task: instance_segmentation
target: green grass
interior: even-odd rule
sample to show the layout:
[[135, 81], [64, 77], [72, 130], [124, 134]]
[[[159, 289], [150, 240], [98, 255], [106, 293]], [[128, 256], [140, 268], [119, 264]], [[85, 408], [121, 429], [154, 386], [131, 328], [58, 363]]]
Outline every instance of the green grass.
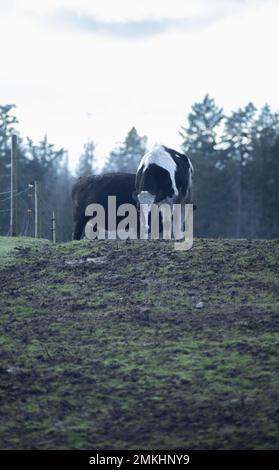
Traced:
[[18, 264], [19, 261], [24, 262], [24, 260], [20, 260], [16, 257], [17, 249], [25, 248], [25, 250], [33, 249], [37, 247], [41, 247], [44, 243], [49, 243], [49, 241], [44, 239], [36, 239], [29, 237], [4, 237], [0, 236], [0, 269], [1, 269], [12, 264]]
[[[274, 449], [278, 447], [279, 380], [278, 367], [279, 334], [278, 241], [197, 240], [189, 252], [174, 251], [172, 242], [93, 242], [85, 241], [54, 245], [43, 240], [3, 238], [0, 242], [0, 311], [0, 357], [1, 401], [0, 448], [75, 449], [105, 448], [116, 449], [178, 449]], [[204, 308], [195, 307], [202, 300]]]

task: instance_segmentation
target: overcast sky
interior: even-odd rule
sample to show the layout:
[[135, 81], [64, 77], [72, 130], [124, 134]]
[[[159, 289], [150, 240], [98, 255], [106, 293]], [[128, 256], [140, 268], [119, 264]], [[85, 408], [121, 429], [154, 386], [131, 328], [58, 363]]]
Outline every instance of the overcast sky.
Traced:
[[279, 24], [279, 0], [0, 0], [0, 104], [15, 103], [20, 124], [19, 129], [22, 135], [38, 140], [47, 132], [50, 141], [68, 149], [72, 168], [82, 150], [83, 145], [89, 138], [95, 140], [100, 163], [114, 146], [125, 137], [131, 127], [135, 125], [140, 135], [148, 135], [150, 144], [158, 142], [178, 149], [181, 141], [178, 132], [194, 102], [200, 100], [208, 92], [227, 113], [252, 101], [259, 107], [267, 102], [275, 109], [279, 109], [279, 68], [278, 64]]

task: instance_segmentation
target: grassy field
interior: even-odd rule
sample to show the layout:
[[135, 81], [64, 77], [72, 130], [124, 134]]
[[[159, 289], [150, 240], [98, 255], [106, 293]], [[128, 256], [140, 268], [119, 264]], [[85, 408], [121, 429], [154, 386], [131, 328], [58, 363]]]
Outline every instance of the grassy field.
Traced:
[[196, 240], [190, 252], [175, 252], [172, 242], [143, 242], [84, 241], [55, 245], [43, 240], [1, 238], [0, 242], [0, 380], [1, 394], [0, 447], [6, 449], [164, 449], [276, 449], [279, 444], [279, 333], [279, 256], [278, 241]]

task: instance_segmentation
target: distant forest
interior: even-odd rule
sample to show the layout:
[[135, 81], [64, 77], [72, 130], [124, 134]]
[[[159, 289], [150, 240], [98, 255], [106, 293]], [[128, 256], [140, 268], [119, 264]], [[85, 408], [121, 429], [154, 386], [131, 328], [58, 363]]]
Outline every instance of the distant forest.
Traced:
[[[178, 131], [181, 138], [181, 150], [191, 158], [194, 166], [194, 187], [196, 210], [194, 216], [194, 233], [195, 237], [218, 238], [274, 238], [279, 236], [279, 113], [271, 111], [268, 105], [259, 110], [251, 103], [227, 116], [211, 97], [206, 95], [202, 101], [193, 105], [189, 114]], [[75, 176], [69, 171], [67, 150], [63, 149], [56, 149], [45, 136], [41, 142], [35, 143], [31, 138], [19, 136], [18, 183], [18, 204], [19, 208], [18, 225], [19, 235], [34, 236], [34, 189], [32, 185], [36, 179], [39, 189], [39, 236], [51, 239], [51, 217], [53, 209], [57, 216], [57, 241], [69, 241], [72, 236], [72, 225], [71, 188], [77, 176], [91, 174], [97, 171], [94, 140], [87, 142], [78, 163]], [[0, 109], [0, 235], [9, 235], [10, 189], [10, 154], [11, 136], [14, 132], [18, 123], [14, 105], [2, 105]], [[102, 171], [135, 171], [142, 156], [147, 150], [147, 136], [139, 136], [136, 128], [132, 127], [124, 141], [108, 155]], [[169, 142], [161, 142], [167, 146]]]

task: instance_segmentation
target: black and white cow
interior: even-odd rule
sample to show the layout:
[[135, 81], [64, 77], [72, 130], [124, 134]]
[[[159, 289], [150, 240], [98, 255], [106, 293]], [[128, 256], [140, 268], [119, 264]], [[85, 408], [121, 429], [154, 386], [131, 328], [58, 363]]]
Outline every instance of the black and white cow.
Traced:
[[[75, 225], [73, 238], [78, 241], [81, 237], [86, 224], [90, 219], [90, 217], [86, 217], [85, 214], [86, 207], [92, 203], [99, 204], [105, 209], [106, 219], [106, 227], [103, 228], [107, 230], [108, 222], [108, 196], [116, 196], [116, 202], [117, 208], [123, 204], [131, 204], [136, 207], [136, 202], [133, 197], [133, 193], [135, 186], [135, 174], [129, 173], [109, 173], [101, 175], [93, 175], [79, 178], [73, 187], [72, 191], [73, 213]], [[118, 222], [124, 217], [117, 217], [117, 224]]]
[[[157, 145], [151, 151], [144, 155], [139, 165], [136, 176], [134, 196], [139, 204], [145, 204], [150, 206], [153, 204], [161, 205], [165, 204], [170, 205], [177, 204], [181, 204], [182, 209], [188, 204], [193, 204], [193, 167], [189, 158], [185, 155], [165, 146]], [[183, 209], [182, 216], [185, 212]], [[184, 219], [181, 223], [184, 224]], [[148, 218], [148, 211], [146, 217]]]

